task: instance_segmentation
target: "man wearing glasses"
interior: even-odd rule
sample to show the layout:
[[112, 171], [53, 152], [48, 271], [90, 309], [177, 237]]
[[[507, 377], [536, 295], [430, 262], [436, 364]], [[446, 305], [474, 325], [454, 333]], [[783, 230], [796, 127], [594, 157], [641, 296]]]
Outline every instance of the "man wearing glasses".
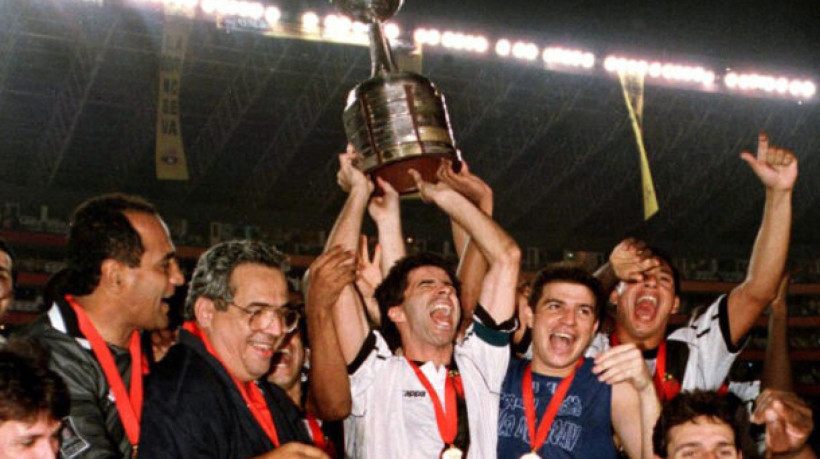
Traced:
[[140, 456], [155, 458], [239, 458], [262, 457], [271, 459], [281, 457], [327, 458], [323, 452], [308, 444], [310, 440], [297, 411], [284, 392], [274, 386], [257, 383], [269, 370], [271, 358], [287, 333], [294, 330], [298, 323], [299, 313], [287, 305], [288, 295], [287, 284], [283, 273], [285, 257], [271, 246], [256, 241], [231, 241], [216, 245], [201, 256], [194, 271], [186, 303], [186, 315], [191, 320], [185, 323], [177, 345], [172, 348], [148, 379], [143, 414]]

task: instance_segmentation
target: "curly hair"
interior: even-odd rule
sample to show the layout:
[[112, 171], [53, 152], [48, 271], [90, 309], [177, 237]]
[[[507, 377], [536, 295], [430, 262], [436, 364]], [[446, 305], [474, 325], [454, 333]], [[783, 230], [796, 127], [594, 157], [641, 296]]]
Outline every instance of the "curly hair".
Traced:
[[272, 245], [252, 240], [232, 240], [215, 245], [200, 256], [192, 276], [185, 304], [185, 315], [187, 319], [194, 319], [194, 305], [197, 299], [201, 297], [217, 300], [216, 307], [221, 310], [227, 309], [227, 305], [222, 303], [232, 301], [234, 293], [230, 284], [230, 279], [233, 272], [239, 265], [247, 263], [257, 264], [279, 269], [284, 273], [288, 270], [286, 256]]

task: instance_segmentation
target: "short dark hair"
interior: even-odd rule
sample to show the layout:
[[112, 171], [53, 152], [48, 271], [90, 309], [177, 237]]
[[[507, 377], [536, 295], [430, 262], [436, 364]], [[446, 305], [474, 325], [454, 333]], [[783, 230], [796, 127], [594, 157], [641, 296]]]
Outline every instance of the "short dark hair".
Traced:
[[194, 319], [194, 305], [199, 297], [204, 297], [215, 301], [217, 309], [225, 310], [229, 307], [224, 302], [232, 301], [234, 293], [229, 281], [233, 272], [240, 264], [257, 264], [279, 269], [285, 274], [288, 269], [286, 256], [272, 245], [260, 241], [250, 240], [233, 240], [216, 244], [201, 255], [193, 272], [185, 304], [185, 316], [189, 319]]
[[399, 347], [401, 343], [399, 332], [395, 324], [387, 315], [389, 308], [404, 303], [404, 292], [407, 287], [408, 275], [415, 269], [427, 266], [439, 267], [447, 273], [456, 291], [457, 297], [461, 297], [461, 286], [453, 264], [437, 254], [426, 252], [422, 252], [418, 254], [407, 256], [397, 262], [390, 270], [385, 278], [375, 291], [375, 297], [378, 304], [381, 317], [380, 331], [385, 339], [392, 349]]
[[17, 271], [15, 260], [16, 256], [14, 252], [6, 241], [0, 238], [0, 251], [5, 252], [8, 256], [11, 262], [11, 272], [12, 286], [16, 285]]
[[655, 454], [663, 458], [667, 457], [667, 451], [669, 444], [669, 433], [672, 428], [693, 421], [697, 418], [703, 416], [708, 418], [713, 422], [726, 424], [731, 427], [735, 438], [735, 447], [740, 451], [741, 436], [735, 418], [738, 406], [737, 398], [721, 396], [712, 391], [694, 390], [682, 392], [664, 405], [662, 412], [655, 425], [653, 433], [653, 447]]
[[75, 209], [70, 220], [70, 227], [67, 246], [68, 258], [68, 267], [71, 271], [68, 293], [79, 295], [89, 294], [98, 286], [101, 274], [101, 266], [104, 260], [113, 259], [132, 267], [139, 266], [144, 249], [140, 236], [124, 213], [129, 212], [137, 212], [152, 215], [158, 215], [153, 205], [140, 197], [117, 193], [103, 195], [86, 200]]
[[681, 283], [681, 278], [680, 273], [674, 264], [673, 264], [671, 256], [667, 252], [660, 248], [656, 247], [649, 247], [653, 255], [668, 266], [672, 272], [674, 284], [674, 291], [675, 295], [680, 295]]
[[38, 360], [10, 349], [5, 348], [0, 350], [0, 423], [7, 421], [33, 422], [46, 413], [51, 419], [59, 420], [68, 415], [70, 407], [69, 393], [65, 384], [58, 374], [48, 368], [42, 360]]
[[563, 282], [582, 285], [586, 287], [593, 293], [596, 302], [595, 307], [596, 320], [601, 321], [603, 317], [603, 313], [606, 303], [606, 299], [603, 288], [599, 280], [583, 269], [579, 267], [564, 263], [554, 263], [546, 266], [539, 271], [533, 281], [529, 299], [529, 304], [534, 310], [543, 293], [543, 287], [549, 283], [558, 282]]

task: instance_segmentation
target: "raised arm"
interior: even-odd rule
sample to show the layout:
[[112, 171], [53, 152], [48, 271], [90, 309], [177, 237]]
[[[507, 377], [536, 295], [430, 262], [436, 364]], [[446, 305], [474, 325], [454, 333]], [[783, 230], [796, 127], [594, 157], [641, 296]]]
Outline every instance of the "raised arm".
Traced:
[[[472, 243], [469, 235], [465, 229], [452, 218], [451, 223], [454, 242], [459, 258], [459, 263], [457, 274], [461, 283], [462, 328], [459, 333], [463, 333], [472, 321], [472, 315], [479, 298], [483, 280], [488, 268], [488, 263], [476, 245]], [[493, 214], [493, 193], [491, 188], [480, 178], [470, 172], [468, 164], [463, 160], [458, 172], [453, 170], [452, 163], [446, 159], [438, 171], [438, 179], [460, 193], [472, 202], [478, 209], [491, 218]]]
[[[348, 193], [348, 197], [329, 235], [326, 248], [338, 246], [354, 254], [358, 247], [362, 221], [369, 197], [372, 190], [372, 184], [357, 166], [358, 153], [349, 146], [347, 152], [339, 156], [340, 168], [337, 178], [341, 188]], [[365, 312], [352, 283], [343, 289], [333, 309], [333, 321], [338, 338], [341, 351], [346, 363], [353, 362], [369, 332], [369, 327]]]
[[[623, 344], [612, 348], [595, 357], [595, 365], [592, 371], [603, 381], [612, 386], [611, 419], [615, 430], [630, 458], [653, 458], [652, 434], [655, 423], [660, 414], [661, 407], [648, 370], [640, 350], [633, 344]], [[635, 416], [636, 412], [639, 416], [636, 423]]]
[[443, 182], [435, 184], [424, 182], [415, 170], [410, 171], [419, 189], [422, 199], [426, 202], [432, 202], [445, 212], [454, 222], [463, 227], [489, 264], [489, 268], [483, 279], [479, 301], [496, 323], [501, 323], [511, 318], [515, 310], [515, 293], [520, 267], [520, 251], [516, 243], [500, 226], [462, 195]]
[[346, 366], [334, 325], [333, 310], [341, 294], [355, 280], [356, 272], [353, 254], [338, 246], [319, 256], [311, 265], [309, 269], [311, 278], [307, 292], [305, 309], [307, 323], [308, 339], [310, 346], [309, 386], [307, 404], [307, 410], [323, 420], [332, 420], [343, 419], [350, 413], [352, 400]]
[[729, 293], [728, 306], [730, 331], [733, 344], [738, 344], [753, 326], [755, 321], [767, 306], [775, 297], [780, 279], [783, 272], [788, 252], [792, 217], [792, 192], [797, 176], [797, 161], [793, 153], [787, 150], [769, 145], [767, 134], [761, 133], [759, 137], [757, 156], [744, 152], [741, 156], [749, 165], [766, 188], [766, 197], [761, 225], [753, 248], [746, 279]]
[[400, 211], [400, 198], [398, 192], [387, 182], [376, 176], [377, 184], [383, 192], [382, 196], [374, 196], [368, 206], [368, 212], [376, 225], [378, 234], [378, 240], [381, 248], [380, 265], [382, 277], [386, 276], [389, 270], [395, 263], [406, 255], [406, 251], [402, 231]]
[[793, 387], [791, 361], [789, 353], [788, 334], [788, 309], [786, 301], [790, 277], [786, 273], [781, 279], [778, 289], [777, 295], [770, 305], [770, 309], [766, 355], [764, 363], [762, 383], [762, 389], [774, 389], [784, 391], [792, 391]]

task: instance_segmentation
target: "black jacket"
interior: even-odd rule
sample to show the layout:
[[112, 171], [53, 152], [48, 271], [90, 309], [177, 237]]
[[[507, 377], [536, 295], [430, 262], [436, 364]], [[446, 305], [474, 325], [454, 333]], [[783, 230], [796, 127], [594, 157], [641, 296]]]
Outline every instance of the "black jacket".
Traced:
[[[202, 341], [181, 329], [179, 341], [156, 367], [146, 381], [146, 387], [139, 452], [140, 459], [169, 458], [214, 458], [237, 459], [253, 457], [271, 451], [274, 447], [251, 413], [226, 370], [205, 348]], [[269, 406], [281, 444], [293, 441], [310, 443], [310, 439], [295, 407], [280, 388], [266, 384], [260, 384]]]
[[[61, 457], [71, 459], [131, 458], [131, 446], [120, 420], [113, 397], [109, 395], [110, 387], [101, 368], [87, 342], [80, 333], [76, 315], [71, 307], [61, 299], [43, 316], [22, 332], [47, 348], [50, 353], [49, 367], [62, 377], [69, 389], [71, 401], [70, 414], [65, 420], [65, 427], [62, 433]], [[127, 389], [130, 384], [131, 359], [128, 350], [108, 345]]]

